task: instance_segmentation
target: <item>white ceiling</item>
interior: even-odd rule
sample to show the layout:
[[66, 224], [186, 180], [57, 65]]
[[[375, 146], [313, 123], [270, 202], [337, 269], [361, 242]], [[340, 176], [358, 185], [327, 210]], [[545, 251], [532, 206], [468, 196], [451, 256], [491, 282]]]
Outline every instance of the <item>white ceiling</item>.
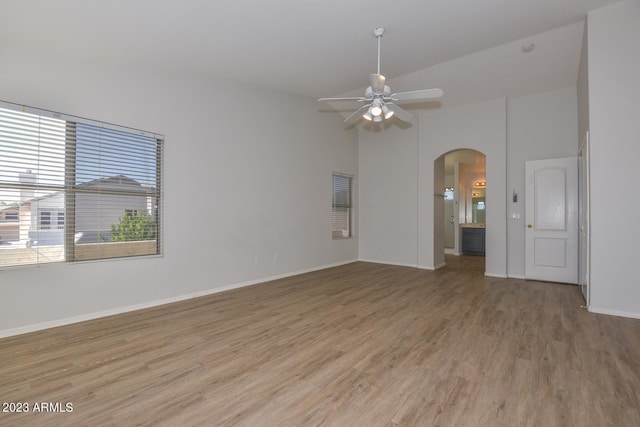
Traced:
[[[551, 67], [566, 78], [576, 71], [582, 25], [573, 26], [569, 42], [547, 38], [541, 44], [532, 36], [584, 20], [586, 12], [616, 2], [612, 0], [382, 0], [163, 0], [41, 0], [19, 1], [0, 0], [0, 44], [51, 51], [59, 54], [163, 69], [214, 78], [234, 79], [256, 86], [314, 97], [339, 95], [365, 86], [376, 67], [376, 41], [370, 30], [382, 25], [388, 29], [382, 40], [382, 72], [397, 91], [437, 87], [453, 92], [466, 82], [470, 90], [477, 86], [500, 89], [505, 79], [503, 75], [493, 76], [493, 69], [502, 69], [511, 77], [510, 67], [515, 67], [520, 85], [536, 86]], [[456, 63], [454, 59], [482, 51], [488, 54], [478, 56], [477, 70], [458, 70], [449, 82]], [[529, 59], [510, 43], [522, 40], [536, 42], [537, 63]]]

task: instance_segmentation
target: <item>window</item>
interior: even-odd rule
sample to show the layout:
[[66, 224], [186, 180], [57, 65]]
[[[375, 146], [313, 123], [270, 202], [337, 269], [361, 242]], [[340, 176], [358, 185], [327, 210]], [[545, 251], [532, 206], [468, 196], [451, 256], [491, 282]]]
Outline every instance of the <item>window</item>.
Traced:
[[18, 226], [15, 233], [17, 238], [0, 250], [0, 267], [5, 266], [61, 261], [73, 261], [161, 254], [161, 189], [163, 136], [155, 134], [8, 103], [0, 102], [0, 206], [16, 206]]
[[332, 239], [342, 239], [352, 237], [353, 233], [352, 226], [352, 193], [353, 177], [350, 175], [335, 173], [333, 175], [333, 192], [332, 215]]
[[41, 211], [39, 215], [40, 215], [40, 229], [45, 230], [47, 230], [51, 228], [51, 212], [49, 211]]
[[51, 210], [44, 211], [42, 210], [38, 212], [39, 220], [39, 230], [50, 230], [54, 229], [59, 230], [64, 230], [64, 211], [49, 211]]
[[454, 200], [454, 188], [452, 187], [445, 187], [444, 194], [444, 200], [448, 200], [449, 201]]

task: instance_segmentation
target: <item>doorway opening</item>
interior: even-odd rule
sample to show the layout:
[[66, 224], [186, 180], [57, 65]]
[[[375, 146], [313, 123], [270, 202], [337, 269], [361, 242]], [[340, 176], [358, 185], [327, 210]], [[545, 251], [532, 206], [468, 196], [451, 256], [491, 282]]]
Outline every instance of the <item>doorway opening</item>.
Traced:
[[[434, 193], [436, 197], [434, 205], [434, 236], [443, 236], [435, 241], [442, 242], [442, 247], [435, 247], [436, 253], [442, 253], [449, 264], [460, 265], [471, 256], [480, 257], [472, 262], [481, 265], [484, 272], [484, 257], [486, 253], [486, 211], [491, 208], [487, 206], [486, 193], [487, 185], [486, 176], [486, 155], [478, 151], [469, 149], [458, 149], [445, 153], [434, 161]], [[452, 263], [452, 256], [456, 257], [466, 255]]]

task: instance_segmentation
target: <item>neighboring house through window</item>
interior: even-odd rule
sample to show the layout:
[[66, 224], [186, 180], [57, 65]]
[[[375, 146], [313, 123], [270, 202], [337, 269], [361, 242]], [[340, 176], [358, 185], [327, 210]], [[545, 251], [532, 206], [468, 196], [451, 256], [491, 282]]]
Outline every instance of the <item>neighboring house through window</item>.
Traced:
[[9, 245], [19, 240], [19, 226], [18, 217], [19, 209], [16, 204], [9, 205], [5, 202], [0, 202], [0, 245]]
[[[5, 230], [11, 225], [11, 240], [0, 252], [0, 267], [14, 265], [59, 261], [71, 261], [157, 254], [162, 253], [160, 220], [163, 137], [155, 134], [8, 103], [0, 102], [0, 210], [4, 211]], [[144, 223], [145, 233], [140, 233], [133, 229], [131, 215], [136, 217], [136, 227]]]

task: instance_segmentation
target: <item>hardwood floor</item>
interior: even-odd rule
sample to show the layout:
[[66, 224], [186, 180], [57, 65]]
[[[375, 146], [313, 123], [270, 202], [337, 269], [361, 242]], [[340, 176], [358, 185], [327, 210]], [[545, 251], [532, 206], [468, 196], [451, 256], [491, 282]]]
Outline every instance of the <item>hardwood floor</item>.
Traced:
[[[82, 425], [172, 425], [311, 426], [640, 426], [640, 320], [592, 314], [583, 309], [579, 289], [575, 286], [484, 277], [482, 257], [447, 257], [447, 267], [433, 271], [360, 262], [173, 304], [0, 340], [0, 401], [30, 404], [30, 413], [0, 413], [1, 426]], [[50, 402], [54, 410], [72, 406], [72, 412], [43, 412], [41, 402]]]

